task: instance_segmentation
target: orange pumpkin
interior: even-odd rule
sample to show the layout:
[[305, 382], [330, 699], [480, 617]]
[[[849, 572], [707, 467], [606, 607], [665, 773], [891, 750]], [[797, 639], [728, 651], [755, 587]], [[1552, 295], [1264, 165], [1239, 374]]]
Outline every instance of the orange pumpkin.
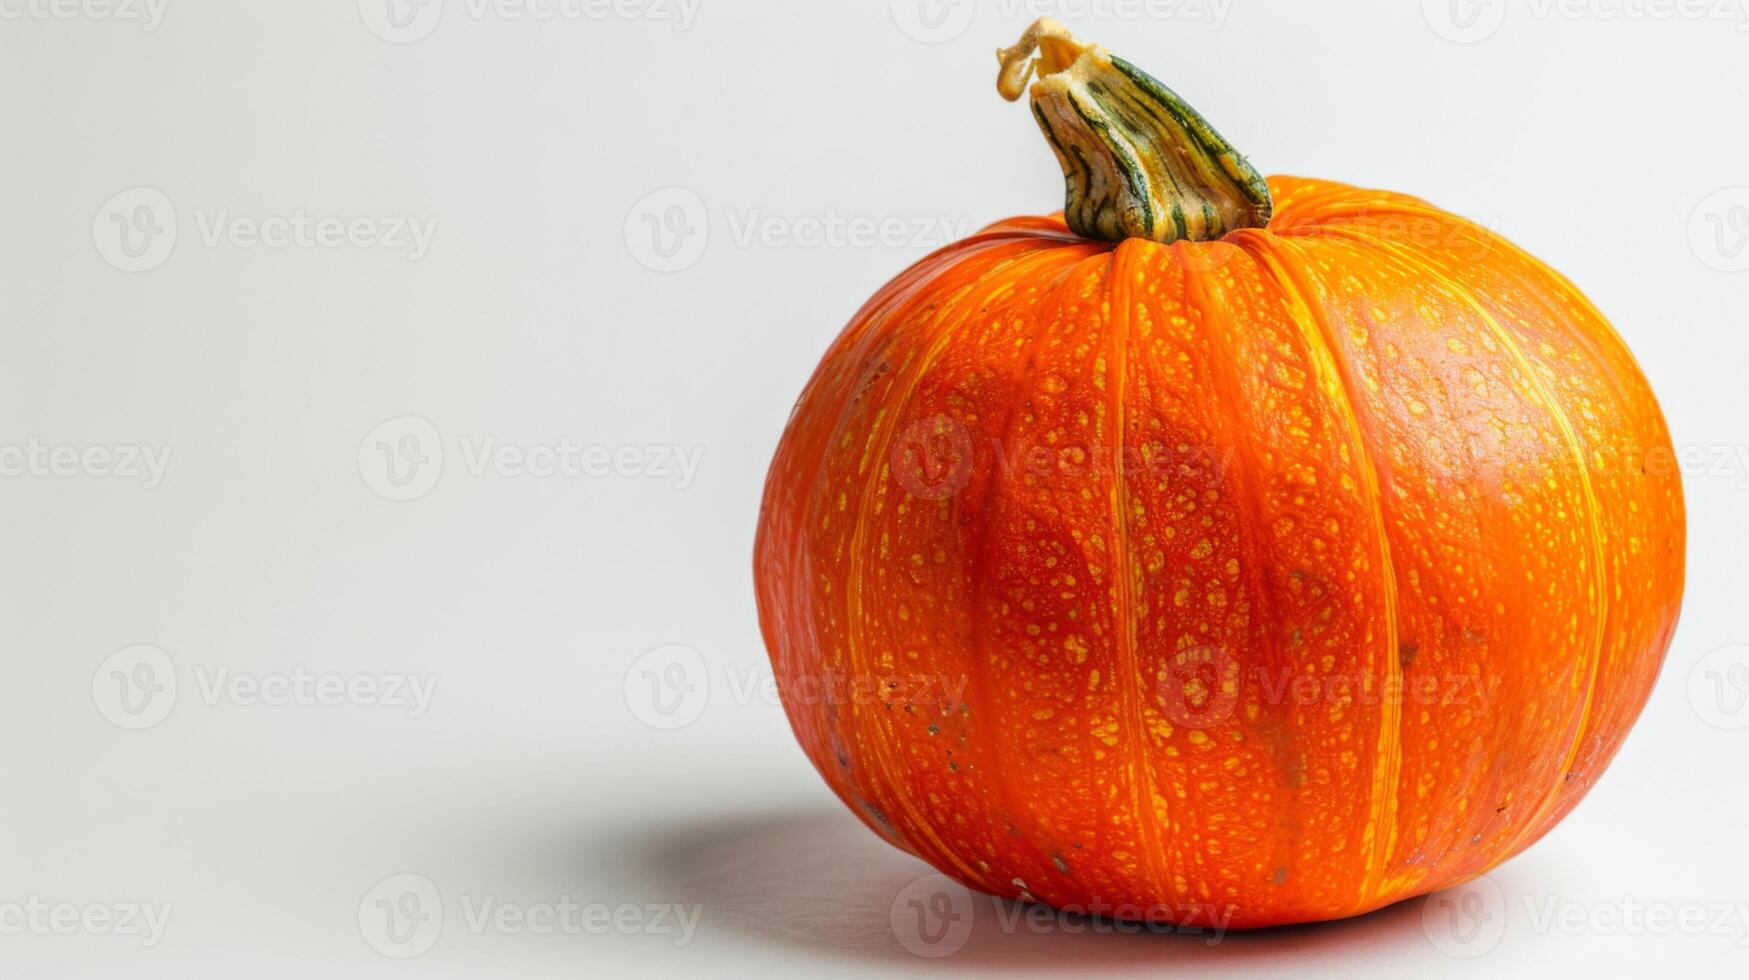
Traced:
[[874, 296], [833, 345], [797, 405], [769, 474], [755, 556], [760, 618], [786, 708], [801, 745], [835, 792], [875, 832], [970, 887], [1063, 908], [1201, 910], [1182, 919], [1241, 928], [1349, 916], [1473, 878], [1533, 844], [1579, 802], [1613, 756], [1647, 699], [1676, 622], [1683, 580], [1684, 512], [1668, 434], [1647, 381], [1606, 320], [1565, 278], [1488, 231], [1411, 197], [1298, 177], [1263, 180], [1175, 94], [1128, 64], [1042, 21], [1003, 56], [1003, 93], [1016, 97], [1036, 66], [1031, 105], [1065, 168], [1069, 216], [1010, 218], [922, 260]]

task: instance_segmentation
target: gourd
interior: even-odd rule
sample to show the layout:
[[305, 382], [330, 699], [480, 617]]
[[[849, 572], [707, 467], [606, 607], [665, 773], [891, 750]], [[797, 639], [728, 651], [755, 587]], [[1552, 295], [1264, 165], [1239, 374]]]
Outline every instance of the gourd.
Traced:
[[1546, 835], [1594, 785], [1646, 702], [1676, 622], [1683, 584], [1684, 510], [1667, 431], [1649, 384], [1606, 319], [1568, 280], [1490, 231], [1405, 195], [1292, 176], [1264, 179], [1181, 98], [1146, 73], [1044, 20], [1001, 56], [1000, 92], [1015, 100], [1035, 71], [1029, 103], [1066, 176], [1065, 213], [1007, 219], [923, 259], [872, 297], [833, 344], [796, 405], [769, 472], [754, 562], [760, 621], [795, 737], [831, 788], [874, 832], [973, 889], [1064, 908], [1201, 908], [1239, 928], [1351, 916], [1481, 875]]

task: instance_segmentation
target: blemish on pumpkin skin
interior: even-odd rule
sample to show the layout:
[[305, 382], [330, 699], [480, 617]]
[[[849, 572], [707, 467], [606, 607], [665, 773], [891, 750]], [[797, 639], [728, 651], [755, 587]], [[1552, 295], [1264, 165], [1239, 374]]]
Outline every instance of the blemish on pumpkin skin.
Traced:
[[865, 800], [858, 798], [857, 803], [882, 830], [887, 835], [896, 841], [900, 838], [897, 829], [881, 810], [872, 804]]

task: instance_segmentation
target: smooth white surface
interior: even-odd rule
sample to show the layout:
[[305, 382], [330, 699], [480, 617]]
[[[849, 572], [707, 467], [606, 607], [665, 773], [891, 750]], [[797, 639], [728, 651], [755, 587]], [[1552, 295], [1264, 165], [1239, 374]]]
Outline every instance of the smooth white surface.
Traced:
[[[732, 2], [628, 1], [605, 17], [550, 18], [457, 0], [391, 22], [379, 0], [281, 3], [172, 0], [117, 7], [162, 21], [106, 20], [107, 4], [0, 0], [0, 447], [167, 447], [163, 479], [98, 477], [98, 459], [0, 478], [0, 781], [0, 972], [10, 976], [575, 976], [1090, 972], [1187, 976], [1738, 975], [1749, 965], [1749, 730], [1736, 696], [1749, 693], [1749, 651], [1711, 652], [1749, 638], [1749, 384], [1749, 231], [1749, 16], [1739, 4], [1669, 7], [1331, 0], [1067, 4], [1065, 20], [1176, 86], [1267, 172], [1311, 174], [1411, 192], [1488, 223], [1573, 277], [1614, 320], [1660, 393], [1678, 445], [1689, 448], [1690, 583], [1680, 632], [1646, 714], [1599, 788], [1555, 834], [1497, 872], [1501, 933], [1476, 960], [1448, 957], [1419, 901], [1347, 923], [1244, 936], [1102, 936], [1012, 927], [980, 897], [975, 928], [952, 957], [912, 956], [889, 924], [894, 899], [928, 868], [876, 841], [830, 798], [757, 683], [769, 679], [752, 603], [749, 553], [764, 469], [793, 399], [829, 341], [866, 295], [930, 247], [999, 217], [1060, 207], [1057, 170], [1025, 110], [995, 98], [991, 55], [1040, 10], [1022, 2]], [[540, 465], [540, 447], [682, 447], [695, 474], [531, 476], [469, 466], [488, 440]], [[78, 907], [170, 903], [161, 940], [21, 925], [17, 909], [32, 898]], [[310, 688], [408, 674], [437, 683], [424, 712], [362, 686], [323, 704], [264, 705], [214, 679], [274, 685], [303, 671]], [[603, 934], [533, 934], [469, 920], [488, 896], [518, 906], [600, 903], [623, 918]], [[689, 725], [650, 709], [645, 668], [709, 686]], [[287, 247], [248, 246], [251, 227], [300, 214], [363, 221]], [[441, 930], [387, 935], [378, 898], [420, 897], [442, 906]], [[813, 239], [832, 217], [898, 221], [895, 243]], [[431, 234], [422, 255], [364, 243], [406, 216]], [[690, 940], [656, 930], [648, 905], [703, 907]], [[389, 478], [381, 446], [444, 458], [403, 485]], [[177, 683], [173, 701], [145, 702], [131, 678]], [[1627, 904], [1668, 912], [1667, 935], [1647, 934]]]

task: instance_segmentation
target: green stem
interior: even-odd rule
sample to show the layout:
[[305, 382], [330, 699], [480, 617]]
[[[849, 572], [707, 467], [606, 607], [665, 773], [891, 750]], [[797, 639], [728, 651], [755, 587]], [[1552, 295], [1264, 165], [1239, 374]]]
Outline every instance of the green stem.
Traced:
[[1266, 226], [1273, 211], [1267, 182], [1205, 119], [1165, 85], [1099, 46], [1083, 44], [1051, 18], [1040, 18], [1013, 47], [999, 51], [998, 91], [1011, 102], [1019, 98], [1035, 70], [1038, 77], [1030, 92], [1033, 113], [1065, 172], [1065, 217], [1070, 228], [1082, 237], [1115, 242], [1138, 237], [1162, 243], [1213, 240], [1239, 228]]

